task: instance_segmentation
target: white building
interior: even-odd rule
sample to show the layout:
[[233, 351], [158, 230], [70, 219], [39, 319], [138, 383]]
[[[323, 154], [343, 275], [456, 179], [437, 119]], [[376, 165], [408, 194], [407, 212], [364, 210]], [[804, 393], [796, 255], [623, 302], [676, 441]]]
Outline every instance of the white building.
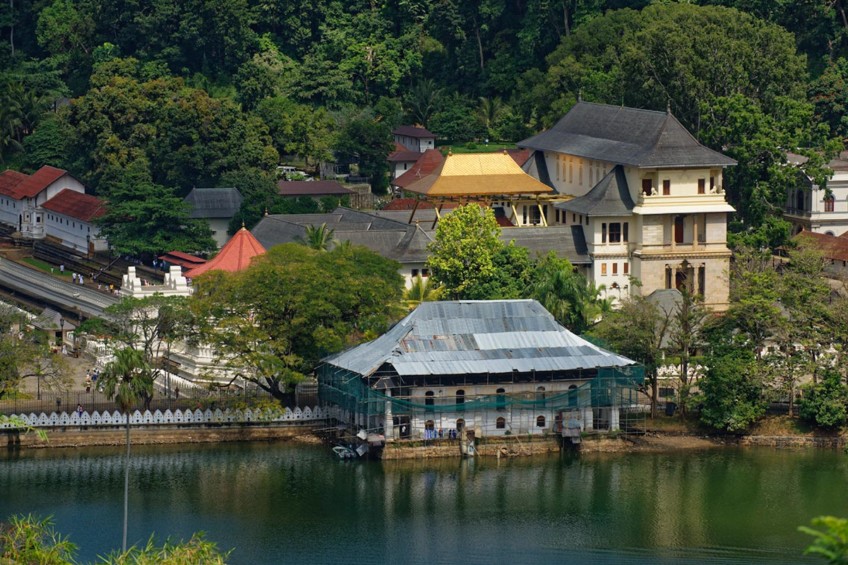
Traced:
[[195, 188], [185, 197], [184, 201], [190, 208], [190, 217], [207, 221], [218, 249], [222, 247], [229, 239], [228, 231], [231, 220], [239, 212], [242, 202], [242, 195], [235, 187], [226, 187], [224, 188]]
[[94, 221], [105, 213], [105, 203], [97, 197], [68, 189], [64, 189], [54, 197], [46, 201], [42, 206], [42, 213], [44, 224], [44, 234], [60, 241], [63, 246], [88, 254], [108, 250], [108, 242], [100, 236], [99, 228], [95, 225]]
[[[591, 282], [605, 286], [608, 297], [619, 298], [635, 291], [648, 295], [655, 290], [686, 287], [703, 296], [705, 305], [716, 311], [727, 309], [729, 299], [728, 275], [730, 252], [726, 244], [727, 213], [734, 210], [726, 201], [722, 184], [723, 168], [736, 164], [733, 160], [700, 144], [670, 113], [579, 102], [552, 128], [518, 144], [535, 151], [524, 169], [560, 193], [575, 196], [571, 201], [555, 204], [553, 223], [582, 227], [593, 264], [588, 272]], [[631, 277], [641, 280], [641, 289], [629, 283]]]
[[[793, 234], [803, 230], [837, 237], [848, 231], [848, 152], [842, 152], [839, 157], [829, 162], [828, 167], [834, 172], [824, 188], [814, 183], [807, 177], [801, 174], [799, 185], [788, 190], [784, 216], [793, 226]], [[807, 158], [799, 155], [788, 154], [790, 165], [802, 165]]]
[[49, 166], [44, 166], [30, 176], [16, 171], [7, 170], [0, 174], [0, 222], [13, 227], [22, 237], [30, 239], [41, 239], [46, 236], [43, 204], [65, 190], [78, 193], [85, 193], [84, 186], [66, 171]]
[[420, 154], [429, 149], [434, 149], [436, 136], [422, 127], [405, 125], [399, 127], [392, 131], [395, 143], [399, 144], [409, 150]]

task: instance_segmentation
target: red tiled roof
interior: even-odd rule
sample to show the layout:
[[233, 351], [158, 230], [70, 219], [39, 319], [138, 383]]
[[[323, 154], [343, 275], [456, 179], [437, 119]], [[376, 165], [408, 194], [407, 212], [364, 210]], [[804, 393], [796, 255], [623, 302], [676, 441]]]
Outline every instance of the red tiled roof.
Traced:
[[416, 151], [412, 151], [395, 142], [396, 149], [393, 152], [389, 154], [387, 160], [390, 162], [416, 162], [421, 157], [422, 153]]
[[47, 210], [86, 222], [90, 222], [95, 219], [103, 215], [106, 211], [105, 202], [94, 196], [74, 191], [66, 188], [61, 191], [55, 196], [43, 204], [43, 208]]
[[51, 166], [43, 166], [37, 171], [29, 176], [18, 185], [18, 190], [22, 196], [30, 198], [34, 197], [51, 184], [67, 174], [68, 172]]
[[[397, 211], [412, 210], [415, 206], [416, 198], [395, 198], [388, 203], [382, 210], [392, 210]], [[418, 205], [418, 209], [433, 208], [433, 204], [425, 200], [421, 200]]]
[[404, 188], [431, 173], [443, 163], [444, 157], [440, 151], [436, 149], [427, 149], [409, 170], [405, 172], [393, 181], [392, 184], [399, 187]]
[[29, 176], [19, 172], [7, 168], [3, 173], [0, 173], [0, 195], [9, 196], [19, 201], [22, 197], [17, 187]]
[[188, 269], [190, 269], [206, 263], [205, 259], [189, 254], [178, 251], [171, 251], [164, 254], [159, 257], [160, 260]]
[[434, 138], [437, 136], [422, 127], [405, 125], [399, 127], [392, 131], [393, 135], [399, 135], [416, 138]]
[[262, 255], [267, 251], [246, 228], [242, 227], [221, 249], [217, 255], [209, 261], [188, 271], [185, 276], [189, 278], [194, 278], [211, 270], [221, 270], [231, 272], [236, 272], [246, 269], [250, 264], [253, 257]]
[[530, 149], [525, 148], [523, 149], [507, 149], [506, 151], [515, 161], [519, 166], [523, 166], [529, 158], [531, 153]]
[[805, 241], [819, 250], [826, 259], [844, 261], [848, 261], [848, 239], [829, 235], [806, 231], [802, 231], [794, 237]]
[[282, 196], [314, 196], [337, 195], [348, 195], [353, 194], [353, 191], [343, 187], [338, 183], [334, 181], [323, 180], [315, 181], [288, 181], [282, 180], [277, 183], [278, 193]]

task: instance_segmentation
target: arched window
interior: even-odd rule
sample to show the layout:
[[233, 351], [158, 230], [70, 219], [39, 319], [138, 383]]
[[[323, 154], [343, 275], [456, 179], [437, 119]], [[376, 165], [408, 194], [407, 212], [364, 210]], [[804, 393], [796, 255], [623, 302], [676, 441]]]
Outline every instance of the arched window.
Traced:
[[578, 400], [577, 385], [571, 384], [568, 389], [569, 394], [568, 397], [568, 403], [570, 407], [576, 407]]
[[496, 421], [496, 428], [499, 429], [505, 429], [506, 425], [505, 427], [506, 422], [504, 417], [498, 417]]
[[497, 393], [496, 402], [496, 410], [505, 410], [506, 403], [505, 392], [505, 388], [498, 388], [496, 392]]
[[434, 405], [434, 392], [432, 391], [427, 391], [425, 394], [425, 405], [429, 407], [435, 406]]
[[546, 396], [545, 395], [545, 387], [541, 386], [539, 386], [536, 390], [536, 400], [537, 402], [541, 402], [545, 400]]
[[544, 428], [546, 424], [546, 421], [545, 416], [541, 415], [537, 417], [536, 422], [536, 426], [540, 428]]

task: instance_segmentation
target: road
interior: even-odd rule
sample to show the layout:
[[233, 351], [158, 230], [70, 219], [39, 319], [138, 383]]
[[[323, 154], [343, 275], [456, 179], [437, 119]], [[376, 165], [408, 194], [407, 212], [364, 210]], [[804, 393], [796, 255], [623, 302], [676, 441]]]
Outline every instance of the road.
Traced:
[[85, 317], [103, 317], [106, 308], [118, 302], [120, 298], [93, 289], [63, 281], [40, 271], [0, 257], [0, 286], [39, 300], [57, 307], [68, 312], [79, 312]]

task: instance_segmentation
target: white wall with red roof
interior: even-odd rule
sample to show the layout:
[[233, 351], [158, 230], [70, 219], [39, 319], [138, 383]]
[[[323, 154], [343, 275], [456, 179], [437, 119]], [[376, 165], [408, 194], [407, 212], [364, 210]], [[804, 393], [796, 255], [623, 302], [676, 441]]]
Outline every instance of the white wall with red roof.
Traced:
[[62, 245], [84, 253], [91, 253], [108, 250], [108, 242], [100, 236], [99, 230], [94, 221], [105, 213], [105, 202], [94, 196], [65, 189], [43, 204], [45, 235], [62, 241]]

